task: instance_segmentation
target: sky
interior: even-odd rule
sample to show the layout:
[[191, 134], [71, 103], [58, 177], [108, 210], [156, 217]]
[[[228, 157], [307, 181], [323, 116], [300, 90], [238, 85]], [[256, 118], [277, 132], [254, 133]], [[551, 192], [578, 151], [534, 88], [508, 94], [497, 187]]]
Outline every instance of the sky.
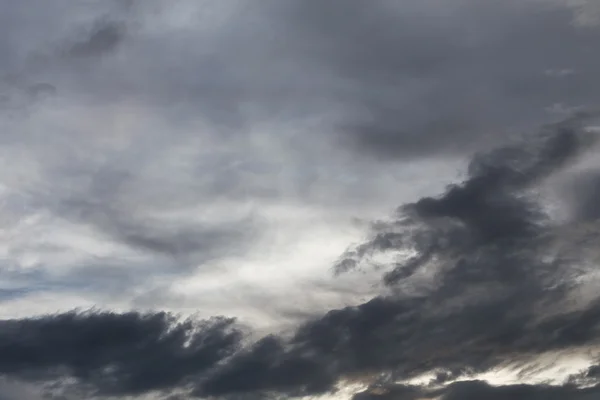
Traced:
[[277, 399], [370, 400], [532, 400], [545, 399], [590, 400], [600, 397], [600, 251], [600, 78], [600, 3], [592, 0], [61, 0], [0, 0], [0, 400], [158, 399], [265, 400]]

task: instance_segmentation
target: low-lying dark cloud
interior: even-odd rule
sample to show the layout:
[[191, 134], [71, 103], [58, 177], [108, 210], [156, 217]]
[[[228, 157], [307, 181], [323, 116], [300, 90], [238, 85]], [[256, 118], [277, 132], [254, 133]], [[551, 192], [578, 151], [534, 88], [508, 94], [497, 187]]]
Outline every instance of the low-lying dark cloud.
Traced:
[[86, 312], [73, 312], [28, 319], [0, 321], [0, 374], [32, 380], [56, 380], [60, 386], [65, 377], [72, 377], [95, 393], [106, 395], [138, 394], [154, 390], [168, 390], [186, 384], [185, 380], [212, 368], [236, 350], [240, 344], [241, 332], [235, 328], [233, 319], [219, 318], [197, 322], [191, 320], [177, 321], [176, 316], [165, 313], [143, 314], [133, 312], [123, 314], [90, 311]]
[[353, 400], [415, 400], [426, 399], [453, 400], [477, 400], [481, 399], [500, 400], [539, 400], [543, 399], [554, 400], [564, 399], [573, 400], [591, 400], [600, 395], [600, 386], [594, 386], [582, 389], [572, 385], [557, 386], [543, 385], [514, 385], [494, 386], [482, 381], [465, 381], [452, 384], [442, 390], [428, 390], [424, 388], [399, 385], [380, 390], [375, 389], [355, 395]]

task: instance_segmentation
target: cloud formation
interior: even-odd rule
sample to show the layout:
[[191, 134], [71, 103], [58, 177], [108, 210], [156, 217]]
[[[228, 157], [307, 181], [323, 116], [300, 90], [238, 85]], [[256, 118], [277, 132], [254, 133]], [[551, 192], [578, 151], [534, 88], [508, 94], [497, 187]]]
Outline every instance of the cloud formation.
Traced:
[[[553, 232], [561, 229], [544, 212], [544, 208], [531, 193], [532, 188], [574, 161], [596, 141], [596, 135], [585, 129], [586, 116], [581, 116], [544, 128], [539, 134], [527, 136], [518, 142], [475, 157], [469, 168], [469, 175], [463, 184], [452, 186], [439, 198], [427, 197], [399, 208], [399, 219], [378, 227], [373, 240], [359, 246], [355, 253], [360, 256], [379, 251], [399, 250], [412, 245], [417, 254], [406, 263], [398, 263], [385, 277], [386, 284], [398, 286], [394, 296], [379, 297], [359, 306], [331, 311], [322, 317], [306, 323], [294, 334], [287, 349], [272, 338], [264, 339], [247, 352], [235, 356], [202, 386], [199, 394], [212, 395], [262, 390], [276, 390], [299, 395], [311, 394], [330, 389], [342, 377], [387, 374], [392, 380], [414, 378], [431, 371], [459, 371], [459, 375], [481, 373], [503, 366], [526, 364], [549, 352], [557, 351], [578, 353], [582, 348], [597, 349], [597, 320], [600, 310], [597, 299], [583, 308], [568, 311], [566, 307], [572, 292], [572, 281], [564, 278], [576, 272], [579, 260], [569, 259], [563, 254], [553, 254], [554, 241]], [[434, 281], [424, 293], [412, 296], [401, 286], [414, 284], [410, 277], [425, 268], [434, 269]], [[584, 247], [579, 240], [571, 246]]]
[[[597, 358], [600, 301], [597, 295], [598, 187], [597, 113], [589, 112], [600, 101], [598, 40], [593, 2], [560, 0], [453, 1], [439, 0], [266, 0], [250, 5], [243, 0], [163, 2], [159, 1], [21, 2], [0, 0], [0, 259], [0, 377], [0, 397], [26, 396], [20, 387], [34, 387], [48, 395], [74, 397], [281, 398], [331, 394], [342, 385], [368, 385], [355, 399], [592, 398], [598, 394], [598, 367], [570, 374], [565, 383], [490, 384], [481, 377], [509, 368], [523, 380], [547, 373], [557, 356]], [[252, 317], [258, 310], [287, 329], [267, 329]], [[332, 254], [349, 246], [330, 275]], [[364, 223], [396, 207], [393, 216]], [[462, 177], [455, 176], [465, 160], [470, 160]], [[417, 384], [425, 373], [434, 377], [429, 383]], [[94, 306], [91, 311], [63, 311]]]
[[452, 384], [442, 390], [427, 390], [419, 387], [397, 386], [380, 391], [365, 392], [354, 396], [354, 400], [374, 400], [378, 399], [401, 400], [414, 400], [426, 398], [433, 398], [443, 400], [473, 400], [482, 398], [496, 400], [514, 400], [561, 399], [584, 400], [595, 398], [600, 392], [600, 388], [596, 386], [585, 388], [579, 388], [570, 385], [560, 386], [538, 385], [515, 385], [493, 386], [481, 381], [465, 381]]
[[[483, 373], [502, 366], [526, 365], [551, 352], [596, 351], [599, 308], [597, 299], [575, 310], [567, 309], [573, 282], [565, 279], [580, 260], [565, 259], [562, 254], [552, 254], [553, 232], [558, 229], [544, 214], [542, 206], [526, 191], [562, 169], [591, 147], [596, 135], [585, 129], [586, 116], [581, 116], [543, 129], [541, 133], [523, 138], [520, 142], [474, 157], [465, 183], [451, 187], [438, 198], [427, 197], [398, 209], [403, 220], [390, 221], [385, 227], [404, 227], [400, 233], [377, 232], [377, 238], [359, 246], [361, 255], [416, 242], [418, 262], [410, 260], [410, 274], [398, 275], [404, 265], [397, 265], [385, 279], [399, 290], [393, 294], [378, 297], [358, 306], [334, 310], [302, 324], [290, 337], [270, 335], [247, 347], [230, 319], [218, 319], [201, 323], [179, 323], [167, 314], [68, 313], [34, 319], [4, 321], [0, 339], [2, 374], [18, 378], [71, 377], [97, 393], [125, 395], [179, 387], [191, 389], [196, 397], [275, 393], [297, 396], [331, 392], [340, 380], [366, 375], [377, 376], [393, 385], [385, 390], [395, 393], [394, 381], [413, 378], [432, 371], [447, 371], [456, 376]], [[537, 396], [571, 392], [587, 394], [591, 389], [516, 386], [494, 389], [488, 385], [456, 383], [444, 389], [442, 399], [476, 394]], [[414, 296], [401, 289], [421, 268], [435, 268], [435, 280], [425, 292]], [[409, 224], [417, 224], [418, 233]]]

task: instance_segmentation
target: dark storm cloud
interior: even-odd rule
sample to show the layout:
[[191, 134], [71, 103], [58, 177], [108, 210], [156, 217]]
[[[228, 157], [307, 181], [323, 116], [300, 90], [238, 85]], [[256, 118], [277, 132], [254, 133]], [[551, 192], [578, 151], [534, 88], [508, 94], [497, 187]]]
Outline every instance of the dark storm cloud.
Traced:
[[398, 220], [375, 225], [372, 239], [350, 251], [351, 258], [342, 260], [338, 266], [338, 271], [353, 267], [363, 258], [378, 252], [412, 247], [417, 250], [417, 255], [404, 264], [399, 264], [388, 276], [389, 283], [406, 274], [411, 274], [431, 260], [433, 256], [449, 251], [444, 257], [450, 259], [481, 250], [494, 251], [492, 259], [504, 254], [518, 254], [520, 249], [526, 250], [538, 242], [548, 221], [541, 204], [529, 193], [549, 175], [567, 165], [597, 141], [596, 135], [584, 129], [587, 122], [596, 117], [593, 113], [583, 113], [556, 124], [546, 126], [538, 134], [528, 135], [509, 145], [475, 155], [467, 170], [467, 179], [461, 184], [448, 186], [447, 192], [438, 197], [425, 197], [414, 203], [401, 206], [398, 210]]
[[[266, 352], [263, 343], [241, 355], [235, 356], [219, 371], [202, 385], [199, 394], [210, 395], [261, 390], [274, 390], [297, 394], [311, 394], [330, 388], [339, 378], [386, 372], [401, 380], [439, 369], [467, 373], [481, 373], [501, 365], [511, 365], [533, 361], [539, 355], [554, 351], [574, 351], [578, 348], [598, 346], [600, 306], [596, 300], [583, 309], [547, 316], [546, 304], [554, 304], [559, 310], [569, 297], [569, 283], [564, 276], [575, 272], [576, 260], [552, 254], [552, 222], [529, 191], [553, 173], [566, 167], [594, 143], [596, 137], [583, 127], [593, 114], [580, 116], [544, 128], [539, 134], [527, 136], [515, 144], [477, 155], [470, 165], [468, 178], [463, 184], [452, 186], [439, 198], [426, 198], [399, 208], [400, 219], [388, 225], [400, 230], [390, 233], [382, 232], [356, 251], [359, 255], [393, 249], [401, 250], [412, 243], [418, 254], [406, 264], [399, 265], [385, 278], [398, 292], [395, 296], [377, 298], [361, 305], [333, 311], [300, 327], [287, 347], [277, 346]], [[436, 268], [436, 280], [425, 294], [414, 296], [403, 294], [403, 284], [411, 284], [409, 278], [420, 268]], [[280, 375], [288, 366], [295, 366], [295, 373]]]
[[465, 381], [452, 384], [442, 390], [428, 390], [424, 388], [398, 385], [378, 391], [376, 389], [355, 395], [353, 400], [419, 400], [425, 398], [433, 398], [441, 400], [477, 400], [481, 399], [498, 400], [540, 400], [544, 399], [553, 400], [591, 400], [600, 396], [600, 385], [587, 388], [580, 388], [570, 385], [561, 386], [537, 385], [515, 385], [493, 386], [481, 381]]
[[199, 385], [197, 393], [201, 395], [221, 395], [263, 392], [278, 392], [290, 395], [304, 395], [331, 391], [338, 379], [391, 373], [395, 379], [405, 379], [436, 369], [461, 371], [465, 375], [486, 371], [497, 366], [533, 360], [535, 356], [553, 350], [564, 350], [597, 345], [599, 307], [595, 305], [587, 311], [574, 313], [539, 324], [534, 323], [537, 316], [530, 305], [525, 305], [526, 310], [513, 311], [515, 307], [524, 307], [519, 301], [500, 299], [493, 295], [487, 300], [477, 299], [481, 304], [467, 304], [455, 311], [444, 310], [444, 305], [431, 300], [407, 301], [379, 298], [357, 307], [331, 311], [325, 317], [303, 325], [292, 340], [287, 350], [272, 339], [266, 339], [247, 352], [234, 356], [223, 368]]
[[207, 396], [236, 395], [279, 392], [292, 396], [323, 392], [329, 390], [336, 380], [335, 372], [327, 365], [326, 360], [320, 353], [309, 353], [303, 354], [301, 350], [286, 350], [286, 345], [281, 339], [274, 337], [263, 338], [249, 350], [237, 355], [216, 374], [200, 384], [194, 393], [201, 397]]
[[185, 379], [212, 368], [236, 349], [241, 336], [231, 319], [219, 318], [198, 322], [191, 320], [178, 322], [173, 315], [165, 313], [143, 314], [133, 312], [124, 314], [91, 311], [83, 313], [73, 312], [28, 319], [0, 321], [0, 374], [35, 380], [56, 379], [67, 376], [76, 377], [84, 386], [91, 386], [93, 392], [104, 394], [135, 394], [156, 390], [165, 390], [185, 384]]

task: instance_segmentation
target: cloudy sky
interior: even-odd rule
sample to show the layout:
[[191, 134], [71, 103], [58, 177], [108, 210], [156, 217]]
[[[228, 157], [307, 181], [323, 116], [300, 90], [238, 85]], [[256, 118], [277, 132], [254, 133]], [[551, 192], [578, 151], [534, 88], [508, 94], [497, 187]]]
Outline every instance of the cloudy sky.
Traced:
[[0, 400], [171, 399], [476, 400], [597, 399], [600, 395], [600, 157], [600, 5], [593, 0], [0, 0]]

